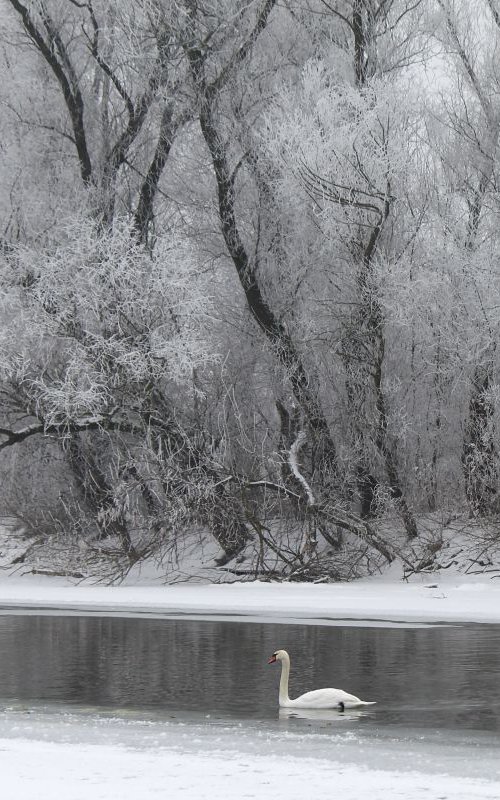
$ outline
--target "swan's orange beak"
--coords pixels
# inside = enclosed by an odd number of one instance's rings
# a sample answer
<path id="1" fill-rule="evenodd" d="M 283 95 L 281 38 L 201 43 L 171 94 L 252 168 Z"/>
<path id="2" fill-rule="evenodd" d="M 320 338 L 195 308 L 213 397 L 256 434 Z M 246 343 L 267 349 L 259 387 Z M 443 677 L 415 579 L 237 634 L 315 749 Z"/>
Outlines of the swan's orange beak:
<path id="1" fill-rule="evenodd" d="M 267 664 L 275 663 L 276 661 L 277 660 L 275 655 L 273 654 L 268 660 Z"/>

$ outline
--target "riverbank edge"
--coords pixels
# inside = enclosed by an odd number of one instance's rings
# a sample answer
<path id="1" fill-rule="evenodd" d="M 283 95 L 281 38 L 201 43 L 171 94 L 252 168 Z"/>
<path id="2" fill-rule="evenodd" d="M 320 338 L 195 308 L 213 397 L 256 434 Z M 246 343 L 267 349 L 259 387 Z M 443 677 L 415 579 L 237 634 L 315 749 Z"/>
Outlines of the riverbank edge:
<path id="1" fill-rule="evenodd" d="M 302 624 L 385 623 L 500 623 L 500 581 L 495 582 L 486 576 L 475 578 L 461 575 L 427 576 L 408 582 L 375 578 L 362 579 L 348 583 L 314 584 L 249 582 L 225 584 L 130 585 L 110 586 L 81 584 L 73 585 L 64 579 L 33 576 L 21 578 L 5 575 L 0 578 L 0 610 L 4 613 L 61 613 L 136 616 L 191 617 Z"/>

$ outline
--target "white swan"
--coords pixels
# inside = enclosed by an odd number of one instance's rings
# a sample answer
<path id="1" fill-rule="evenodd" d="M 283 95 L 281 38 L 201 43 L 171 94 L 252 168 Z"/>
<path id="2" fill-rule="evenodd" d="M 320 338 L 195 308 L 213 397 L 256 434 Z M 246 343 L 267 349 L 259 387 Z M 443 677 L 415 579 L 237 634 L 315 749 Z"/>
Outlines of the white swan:
<path id="1" fill-rule="evenodd" d="M 338 709 L 342 711 L 346 708 L 353 708 L 375 704 L 375 701 L 364 701 L 353 695 L 339 689 L 327 688 L 310 691 L 294 699 L 290 699 L 288 693 L 290 666 L 290 659 L 286 650 L 277 650 L 268 660 L 269 664 L 280 661 L 282 665 L 279 692 L 279 704 L 280 708 Z"/>

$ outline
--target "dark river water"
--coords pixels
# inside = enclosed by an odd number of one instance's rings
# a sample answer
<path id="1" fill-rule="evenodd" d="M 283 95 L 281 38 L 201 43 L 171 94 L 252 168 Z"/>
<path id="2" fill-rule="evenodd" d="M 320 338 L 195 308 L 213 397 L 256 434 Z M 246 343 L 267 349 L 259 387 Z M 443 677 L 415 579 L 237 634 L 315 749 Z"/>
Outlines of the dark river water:
<path id="1" fill-rule="evenodd" d="M 500 625 L 441 626 L 416 628 L 342 627 L 114 617 L 74 616 L 0 615 L 0 706 L 58 704 L 73 707 L 105 708 L 118 713 L 138 712 L 173 717 L 187 716 L 245 720 L 278 719 L 279 665 L 267 665 L 267 658 L 277 647 L 289 650 L 292 660 L 290 696 L 332 685 L 378 703 L 359 716 L 364 726 L 409 726 L 430 729 L 500 732 Z"/>

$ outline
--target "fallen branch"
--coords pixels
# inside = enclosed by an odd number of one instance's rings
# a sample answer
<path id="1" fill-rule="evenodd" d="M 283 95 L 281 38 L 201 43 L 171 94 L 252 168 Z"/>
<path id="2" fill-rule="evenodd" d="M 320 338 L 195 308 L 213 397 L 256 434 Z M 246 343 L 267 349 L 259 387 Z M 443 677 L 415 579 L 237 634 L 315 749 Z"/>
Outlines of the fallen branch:
<path id="1" fill-rule="evenodd" d="M 390 546 L 380 538 L 376 532 L 369 523 L 352 513 L 328 504 L 314 507 L 313 511 L 327 519 L 331 522 L 348 531 L 356 536 L 379 552 L 390 563 L 395 560 L 396 555 Z"/>
<path id="2" fill-rule="evenodd" d="M 238 482 L 242 488 L 261 487 L 269 489 L 303 503 L 306 515 L 312 515 L 325 519 L 341 528 L 350 532 L 369 545 L 378 552 L 390 563 L 396 559 L 396 554 L 388 544 L 381 539 L 370 524 L 353 513 L 333 505 L 328 501 L 317 504 L 305 504 L 305 498 L 282 485 L 274 482 L 265 480 L 249 481 L 239 474 L 231 474 L 220 481 L 217 485 Z M 400 556 L 405 563 L 412 566 L 404 557 Z M 267 539 L 266 544 L 272 546 Z"/>
<path id="3" fill-rule="evenodd" d="M 34 569 L 28 570 L 25 574 L 43 575 L 53 577 L 66 577 L 78 579 L 84 579 L 85 577 L 82 573 L 67 571 L 56 571 L 40 569 Z"/>
<path id="4" fill-rule="evenodd" d="M 92 430 L 120 430 L 133 433 L 138 427 L 123 419 L 113 419 L 113 414 L 100 417 L 89 417 L 59 424 L 47 424 L 40 418 L 38 422 L 32 424 L 16 430 L 9 428 L 0 427 L 0 437 L 6 437 L 6 441 L 0 442 L 0 450 L 16 444 L 36 435 L 65 437 L 69 434 Z"/>

